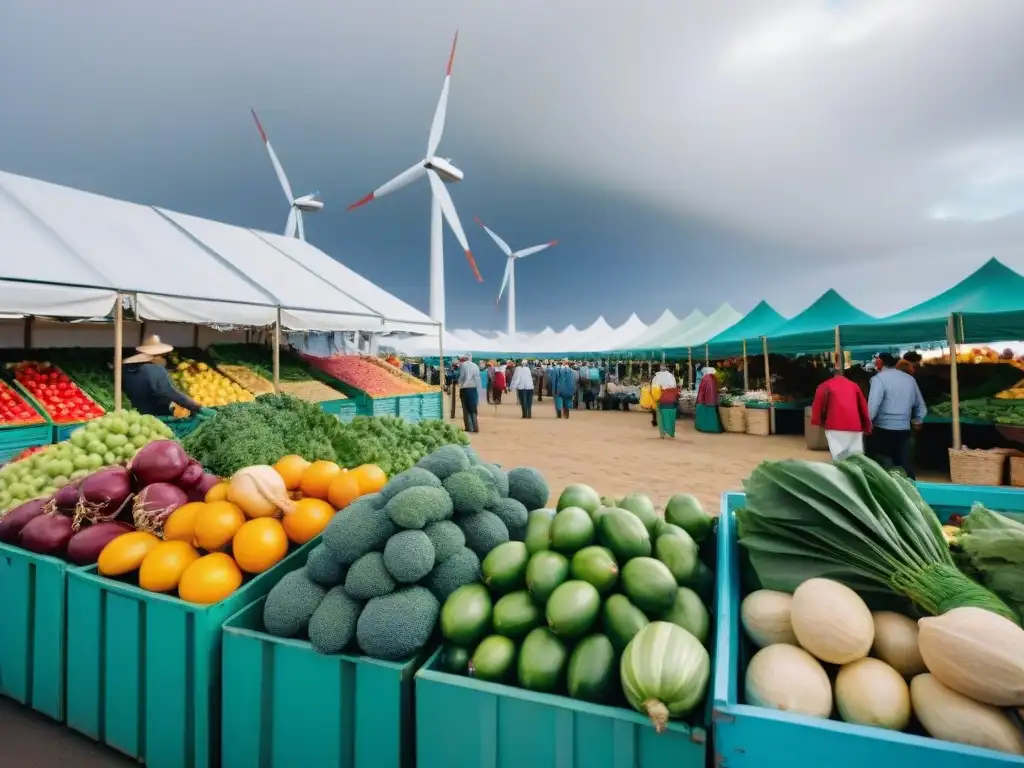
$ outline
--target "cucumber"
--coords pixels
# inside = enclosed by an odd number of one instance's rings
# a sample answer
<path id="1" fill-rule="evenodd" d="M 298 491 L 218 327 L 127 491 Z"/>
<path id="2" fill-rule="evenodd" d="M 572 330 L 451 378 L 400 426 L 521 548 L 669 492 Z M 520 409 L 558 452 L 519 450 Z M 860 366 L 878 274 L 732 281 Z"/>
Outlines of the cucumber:
<path id="1" fill-rule="evenodd" d="M 562 679 L 567 658 L 567 651 L 565 645 L 548 627 L 538 627 L 530 632 L 524 640 L 519 652 L 518 659 L 517 679 L 520 686 L 529 690 L 545 692 L 552 692 L 558 689 Z"/>
<path id="2" fill-rule="evenodd" d="M 553 518 L 555 514 L 554 510 L 544 508 L 529 512 L 526 532 L 524 540 L 528 551 L 531 555 L 537 552 L 550 549 L 550 531 Z"/>
<path id="3" fill-rule="evenodd" d="M 464 646 L 471 646 L 490 631 L 492 610 L 491 598 L 485 586 L 479 583 L 471 583 L 458 588 L 445 600 L 440 613 L 440 624 L 443 637 L 451 643 Z"/>
<path id="4" fill-rule="evenodd" d="M 649 623 L 647 616 L 623 595 L 616 594 L 609 597 L 604 605 L 602 615 L 602 623 L 605 635 L 609 638 L 617 652 L 621 653 L 638 631 Z"/>
<path id="5" fill-rule="evenodd" d="M 623 567 L 621 575 L 624 592 L 634 604 L 650 616 L 659 614 L 667 610 L 673 605 L 678 587 L 674 577 L 666 565 L 658 560 L 648 557 L 639 557 L 631 560 Z"/>
<path id="6" fill-rule="evenodd" d="M 595 526 L 589 514 L 583 509 L 579 507 L 568 507 L 558 512 L 553 519 L 550 532 L 551 549 L 567 554 L 572 554 L 593 542 L 595 533 Z"/>
<path id="7" fill-rule="evenodd" d="M 677 591 L 673 605 L 660 617 L 662 621 L 670 622 L 688 631 L 704 645 L 706 644 L 709 632 L 710 622 L 709 612 L 696 592 L 686 587 L 680 587 Z"/>
<path id="8" fill-rule="evenodd" d="M 543 624 L 544 618 L 542 610 L 534 601 L 526 590 L 510 593 L 499 599 L 494 606 L 492 619 L 495 632 L 515 640 L 521 639 L 533 629 Z"/>
<path id="9" fill-rule="evenodd" d="M 645 495 L 641 493 L 632 493 L 624 497 L 617 506 L 631 512 L 641 520 L 651 536 L 663 518 L 655 509 L 653 502 Z"/>
<path id="10" fill-rule="evenodd" d="M 570 580 L 558 586 L 551 595 L 546 606 L 546 617 L 548 625 L 562 638 L 573 639 L 586 634 L 597 619 L 601 605 L 600 595 L 595 587 L 587 582 L 579 580 Z"/>
<path id="11" fill-rule="evenodd" d="M 598 703 L 607 702 L 611 697 L 617 678 L 616 654 L 611 642 L 605 635 L 596 634 L 585 637 L 577 644 L 570 657 L 567 670 L 567 686 L 570 697 Z"/>
<path id="12" fill-rule="evenodd" d="M 569 563 L 565 556 L 553 551 L 541 551 L 534 554 L 527 565 L 526 576 L 526 585 L 529 592 L 534 599 L 541 603 L 546 603 L 552 592 L 569 577 Z"/>
<path id="13" fill-rule="evenodd" d="M 585 581 L 591 584 L 602 594 L 607 594 L 618 583 L 619 571 L 616 561 L 612 552 L 606 548 L 594 545 L 586 547 L 576 552 L 571 561 L 570 572 L 573 578 Z"/>
<path id="14" fill-rule="evenodd" d="M 702 544 L 711 532 L 713 520 L 703 509 L 699 501 L 692 494 L 676 494 L 670 498 L 665 509 L 665 518 L 668 522 L 686 530 L 698 545 Z"/>
<path id="15" fill-rule="evenodd" d="M 655 540 L 654 551 L 656 558 L 665 564 L 679 584 L 688 583 L 694 576 L 700 562 L 699 557 L 698 546 L 689 535 L 681 529 L 677 529 L 679 533 L 669 533 L 661 535 Z"/>
<path id="16" fill-rule="evenodd" d="M 463 675 L 467 674 L 468 665 L 471 655 L 470 650 L 464 647 L 449 644 L 444 647 L 440 661 L 442 670 L 450 673 Z"/>
<path id="17" fill-rule="evenodd" d="M 490 635 L 482 640 L 474 652 L 468 664 L 468 676 L 491 682 L 501 682 L 508 678 L 515 667 L 516 653 L 516 647 L 512 640 L 500 635 Z"/>
<path id="18" fill-rule="evenodd" d="M 612 551 L 618 562 L 622 564 L 635 557 L 649 556 L 652 550 L 650 536 L 642 521 L 632 513 L 626 510 L 615 508 L 607 511 L 600 519 L 599 542 Z"/>
<path id="19" fill-rule="evenodd" d="M 525 584 L 525 576 L 529 555 L 525 543 L 517 541 L 507 541 L 493 548 L 483 560 L 481 567 L 484 582 L 488 587 L 497 592 L 508 592 L 522 589 Z"/>

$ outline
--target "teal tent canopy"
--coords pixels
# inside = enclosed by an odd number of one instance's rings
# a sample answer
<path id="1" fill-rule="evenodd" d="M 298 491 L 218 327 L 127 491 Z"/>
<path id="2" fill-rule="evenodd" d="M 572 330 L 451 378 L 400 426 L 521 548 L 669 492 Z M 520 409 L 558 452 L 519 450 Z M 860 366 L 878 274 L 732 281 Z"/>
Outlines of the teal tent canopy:
<path id="1" fill-rule="evenodd" d="M 706 341 L 710 359 L 722 359 L 741 355 L 743 351 L 743 344 L 746 340 L 748 355 L 759 351 L 761 346 L 760 337 L 768 335 L 787 320 L 765 301 L 760 301 L 748 314 L 731 326 Z"/>
<path id="2" fill-rule="evenodd" d="M 768 337 L 768 348 L 770 353 L 794 355 L 829 351 L 835 349 L 835 328 L 846 324 L 869 323 L 875 320 L 872 316 L 854 306 L 832 288 L 799 314 L 764 335 Z"/>

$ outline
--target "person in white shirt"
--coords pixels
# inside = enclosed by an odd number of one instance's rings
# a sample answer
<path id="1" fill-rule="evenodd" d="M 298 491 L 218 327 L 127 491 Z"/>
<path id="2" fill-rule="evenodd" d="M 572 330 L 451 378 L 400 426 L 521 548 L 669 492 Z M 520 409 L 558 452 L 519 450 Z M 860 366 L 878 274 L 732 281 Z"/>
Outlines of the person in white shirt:
<path id="1" fill-rule="evenodd" d="M 513 373 L 510 388 L 516 392 L 518 401 L 520 405 L 522 413 L 522 418 L 527 419 L 532 418 L 532 404 L 534 389 L 533 376 L 525 360 L 519 362 Z"/>
<path id="2" fill-rule="evenodd" d="M 675 438 L 675 427 L 677 412 L 677 404 L 679 392 L 676 380 L 665 364 L 661 364 L 659 372 L 654 375 L 652 382 L 652 387 L 657 387 L 661 390 L 659 400 L 656 405 L 658 418 L 659 437 L 663 439 L 667 436 L 671 438 Z"/>
<path id="3" fill-rule="evenodd" d="M 479 433 L 478 411 L 479 397 L 479 390 L 481 386 L 481 381 L 479 367 L 473 362 L 470 355 L 462 355 L 460 359 L 460 363 L 458 371 L 458 384 L 464 420 L 464 427 L 466 432 Z"/>

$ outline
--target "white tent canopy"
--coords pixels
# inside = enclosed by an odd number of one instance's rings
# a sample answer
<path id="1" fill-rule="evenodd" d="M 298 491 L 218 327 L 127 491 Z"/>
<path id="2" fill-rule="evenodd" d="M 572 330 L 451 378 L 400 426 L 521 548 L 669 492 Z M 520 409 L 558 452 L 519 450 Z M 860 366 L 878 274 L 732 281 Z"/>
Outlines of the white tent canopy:
<path id="1" fill-rule="evenodd" d="M 633 312 L 625 323 L 613 330 L 605 341 L 604 349 L 617 349 L 626 343 L 642 334 L 647 328 L 646 324 Z"/>
<path id="2" fill-rule="evenodd" d="M 0 235 L 4 250 L 0 268 L 0 308 L 12 313 L 68 317 L 109 316 L 119 292 L 131 296 L 138 317 L 153 321 L 269 326 L 280 316 L 282 326 L 293 330 L 436 331 L 437 324 L 426 315 L 381 290 L 307 243 L 161 209 L 122 201 L 0 171 Z"/>
<path id="3" fill-rule="evenodd" d="M 682 322 L 691 327 L 703 321 L 706 317 L 696 308 L 681 321 L 667 308 L 658 319 L 638 335 L 617 345 L 612 348 L 627 351 L 633 349 L 643 349 L 649 347 L 651 342 L 663 335 L 670 329 Z"/>

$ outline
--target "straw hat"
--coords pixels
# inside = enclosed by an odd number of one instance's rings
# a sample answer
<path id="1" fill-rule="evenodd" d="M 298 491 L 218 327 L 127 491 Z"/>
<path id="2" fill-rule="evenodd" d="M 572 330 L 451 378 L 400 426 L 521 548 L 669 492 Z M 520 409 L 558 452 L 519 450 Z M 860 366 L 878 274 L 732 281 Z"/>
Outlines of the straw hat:
<path id="1" fill-rule="evenodd" d="M 174 350 L 173 346 L 162 342 L 158 335 L 152 335 L 143 340 L 142 344 L 135 348 L 138 354 L 131 356 L 123 361 L 124 364 L 150 362 L 154 357 L 166 354 Z"/>

